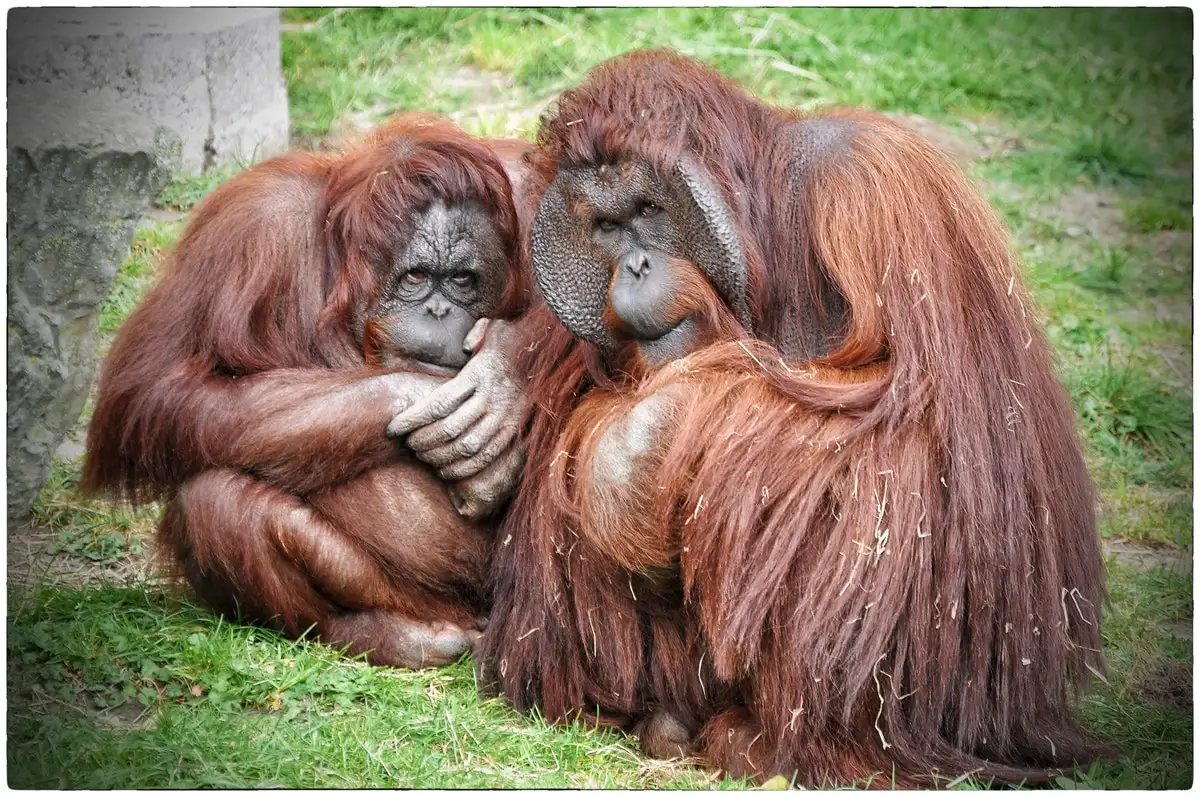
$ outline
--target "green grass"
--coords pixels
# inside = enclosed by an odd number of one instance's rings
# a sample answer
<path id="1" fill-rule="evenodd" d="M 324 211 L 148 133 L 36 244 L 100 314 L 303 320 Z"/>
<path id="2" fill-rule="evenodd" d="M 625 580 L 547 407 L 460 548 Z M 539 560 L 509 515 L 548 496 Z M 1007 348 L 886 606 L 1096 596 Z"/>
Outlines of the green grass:
<path id="1" fill-rule="evenodd" d="M 1093 128 L 1089 126 L 1084 128 L 1071 142 L 1065 154 L 1065 161 L 1080 174 L 1088 176 L 1093 183 L 1103 185 L 1143 180 L 1153 175 L 1154 169 L 1153 163 L 1145 144 L 1139 136 L 1124 129 L 1119 131 L 1108 128 Z"/>
<path id="2" fill-rule="evenodd" d="M 1157 481 L 1168 486 L 1187 486 L 1191 477 L 1192 447 L 1192 419 L 1191 404 L 1168 387 L 1149 380 L 1138 370 L 1127 365 L 1114 366 L 1111 362 L 1073 373 L 1068 385 L 1076 397 L 1084 430 L 1096 450 L 1130 478 L 1145 483 Z"/>
<path id="3" fill-rule="evenodd" d="M 217 168 L 201 175 L 188 174 L 186 173 L 174 175 L 168 184 L 155 199 L 155 205 L 160 207 L 178 211 L 188 211 L 202 198 L 223 182 L 249 164 L 241 164 Z"/>
<path id="4" fill-rule="evenodd" d="M 1082 443 L 1098 488 L 1100 532 L 1109 540 L 1140 544 L 1173 562 L 1193 552 L 1191 12 L 1169 10 L 805 9 L 307 9 L 287 10 L 283 52 L 295 144 L 312 148 L 407 107 L 446 113 L 472 133 L 532 137 L 543 108 L 596 62 L 636 47 L 670 45 L 711 63 L 768 101 L 807 108 L 845 102 L 930 119 L 983 153 L 968 170 L 1008 225 L 1077 412 Z M 9 785 L 88 788 L 293 786 L 738 787 L 686 766 L 647 761 L 620 734 L 548 726 L 477 695 L 469 662 L 422 674 L 372 669 L 326 648 L 219 621 L 136 577 L 154 515 L 78 497 L 78 467 L 60 460 L 36 507 L 35 521 L 56 564 L 28 589 L 9 588 Z M 1083 703 L 1089 724 L 1124 755 L 1058 782 L 1064 788 L 1183 788 L 1192 782 L 1192 711 L 1162 684 L 1190 687 L 1192 608 L 1191 570 L 1161 566 L 1148 572 L 1113 558 L 1103 638 L 1111 672 Z M 103 333 L 114 332 L 152 281 L 159 255 L 180 231 L 178 223 L 143 227 L 100 314 Z M 160 207 L 186 211 L 233 171 L 175 179 L 156 201 Z"/>
<path id="5" fill-rule="evenodd" d="M 112 287 L 100 306 L 100 330 L 103 335 L 113 335 L 155 281 L 159 256 L 175 239 L 179 231 L 179 225 L 170 223 L 151 223 L 138 229 L 134 235 L 129 256 L 119 269 Z"/>
<path id="6" fill-rule="evenodd" d="M 260 788 L 282 785 L 305 787 L 482 788 L 496 786 L 692 788 L 710 782 L 683 769 L 641 762 L 630 743 L 613 734 L 576 727 L 554 728 L 515 713 L 499 700 L 477 698 L 470 661 L 441 669 L 414 673 L 371 667 L 321 645 L 288 641 L 270 632 L 226 623 L 197 608 L 154 591 L 100 585 L 84 591 L 47 589 L 30 596 L 10 615 L 8 629 L 10 719 L 8 784 L 15 788 Z"/>
<path id="7" fill-rule="evenodd" d="M 1192 195 L 1190 182 L 1178 179 L 1165 179 L 1130 203 L 1125 212 L 1130 225 L 1139 233 L 1154 233 L 1167 230 L 1192 230 Z"/>
<path id="8" fill-rule="evenodd" d="M 59 458 L 54 464 L 50 480 L 43 489 L 33 509 L 33 517 L 41 528 L 55 533 L 45 552 L 50 555 L 63 555 L 97 566 L 117 566 L 131 559 L 138 559 L 147 553 L 148 539 L 157 522 L 158 508 L 154 506 L 131 507 L 81 495 L 78 489 L 82 460 L 66 460 Z"/>

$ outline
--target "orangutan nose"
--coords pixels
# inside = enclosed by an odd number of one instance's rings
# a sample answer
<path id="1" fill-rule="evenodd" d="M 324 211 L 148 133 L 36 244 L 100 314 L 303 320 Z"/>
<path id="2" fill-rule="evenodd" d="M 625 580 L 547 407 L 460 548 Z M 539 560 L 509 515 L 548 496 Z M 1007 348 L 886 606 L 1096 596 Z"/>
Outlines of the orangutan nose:
<path id="1" fill-rule="evenodd" d="M 440 320 L 448 315 L 451 309 L 450 303 L 443 298 L 435 295 L 428 300 L 425 307 L 427 313 Z"/>
<path id="2" fill-rule="evenodd" d="M 646 252 L 640 249 L 636 249 L 623 256 L 622 261 L 622 268 L 639 280 L 649 274 L 650 270 L 650 260 Z"/>

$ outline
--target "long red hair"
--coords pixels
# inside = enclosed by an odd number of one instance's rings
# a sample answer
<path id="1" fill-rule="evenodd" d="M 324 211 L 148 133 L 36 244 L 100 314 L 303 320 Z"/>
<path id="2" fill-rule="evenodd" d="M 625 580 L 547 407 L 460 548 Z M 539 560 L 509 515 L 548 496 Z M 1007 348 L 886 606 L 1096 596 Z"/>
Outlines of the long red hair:
<path id="1" fill-rule="evenodd" d="M 797 158 L 791 124 L 804 118 L 767 107 L 704 67 L 670 53 L 636 53 L 597 67 L 581 88 L 565 93 L 539 133 L 541 184 L 559 168 L 641 156 L 662 167 L 686 151 L 712 173 L 737 224 L 749 272 L 751 328 L 638 381 L 610 371 L 595 347 L 576 341 L 545 310 L 530 315 L 527 360 L 534 405 L 525 483 L 502 530 L 493 568 L 497 596 L 485 652 L 505 693 L 518 707 L 538 706 L 552 720 L 602 710 L 631 716 L 660 705 L 707 726 L 700 737 L 710 761 L 731 768 L 733 715 L 757 724 L 749 772 L 799 772 L 802 781 L 845 780 L 898 768 L 902 782 L 918 782 L 934 770 L 1018 779 L 1094 758 L 1100 748 L 1080 725 L 1071 701 L 1103 667 L 1098 611 L 1105 595 L 1090 481 L 1078 448 L 1071 409 L 1021 284 L 1020 265 L 996 216 L 947 157 L 907 129 L 877 114 L 845 109 L 824 113 L 814 121 L 853 132 L 809 159 L 799 189 L 788 164 Z M 688 387 L 649 470 L 655 476 L 624 513 L 587 506 L 587 464 L 606 422 L 628 414 L 638 402 L 670 386 Z M 600 543 L 613 529 L 588 529 L 589 517 L 625 518 L 626 533 L 678 546 L 677 583 L 660 571 L 623 569 Z M 780 350 L 812 345 L 796 316 L 820 326 L 832 292 L 844 305 L 844 318 L 824 351 L 805 361 L 785 361 Z"/>

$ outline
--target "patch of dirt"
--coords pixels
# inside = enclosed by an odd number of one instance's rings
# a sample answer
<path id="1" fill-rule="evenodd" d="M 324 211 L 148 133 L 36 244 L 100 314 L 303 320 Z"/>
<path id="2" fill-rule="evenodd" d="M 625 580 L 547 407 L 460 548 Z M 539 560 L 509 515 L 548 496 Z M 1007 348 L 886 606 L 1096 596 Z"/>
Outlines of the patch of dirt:
<path id="1" fill-rule="evenodd" d="M 143 706 L 138 701 L 130 701 L 114 708 L 108 709 L 98 712 L 95 716 L 96 722 L 101 728 L 117 731 L 136 731 L 152 730 L 158 725 L 153 709 Z"/>
<path id="2" fill-rule="evenodd" d="M 187 216 L 187 212 L 166 208 L 152 206 L 147 210 L 142 219 L 142 224 L 159 223 L 167 223 L 179 221 Z"/>
<path id="3" fill-rule="evenodd" d="M 449 118 L 457 124 L 467 126 L 471 120 L 477 119 L 488 122 L 489 129 L 503 129 L 509 136 L 518 137 L 536 132 L 541 117 L 557 95 L 551 94 L 532 101 L 524 97 L 474 105 L 448 114 Z"/>
<path id="4" fill-rule="evenodd" d="M 1190 268 L 1193 245 L 1193 230 L 1162 230 L 1148 236 L 1150 240 L 1150 245 L 1156 256 L 1174 263 L 1179 266 L 1185 266 Z"/>
<path id="5" fill-rule="evenodd" d="M 466 95 L 464 107 L 446 116 L 461 126 L 466 120 L 484 119 L 491 123 L 488 128 L 503 127 L 515 135 L 536 129 L 538 119 L 557 94 L 550 94 L 531 102 L 527 96 L 512 96 L 517 90 L 511 76 L 502 73 L 469 67 L 462 67 L 436 77 L 430 82 L 437 92 L 454 92 Z M 367 109 L 345 114 L 332 125 L 331 132 L 317 143 L 318 149 L 335 150 L 346 146 L 399 111 L 384 103 L 377 102 Z M 501 125 L 495 124 L 498 117 Z"/>
<path id="6" fill-rule="evenodd" d="M 1067 238 L 1080 239 L 1090 238 L 1104 245 L 1123 245 L 1132 239 L 1117 193 L 1108 190 L 1080 185 L 1075 186 L 1053 203 L 1039 203 L 1030 190 L 1018 184 L 1006 181 L 988 181 L 987 188 L 989 193 L 1006 202 L 1025 204 L 1027 217 L 1058 222 Z M 1179 239 L 1171 232 L 1159 245 L 1165 248 L 1182 246 Z"/>
<path id="7" fill-rule="evenodd" d="M 385 103 L 376 102 L 367 109 L 343 114 L 331 127 L 330 133 L 318 141 L 318 147 L 323 150 L 337 150 L 350 145 L 387 118 L 392 107 Z"/>
<path id="8" fill-rule="evenodd" d="M 1013 152 L 1023 151 L 1026 147 L 1021 137 L 998 118 L 986 116 L 976 116 L 963 119 L 962 124 L 973 136 L 984 152 L 984 157 L 991 158 L 1003 156 Z"/>
<path id="9" fill-rule="evenodd" d="M 1068 237 L 1076 238 L 1088 235 L 1098 242 L 1107 245 L 1117 245 L 1125 242 L 1127 238 L 1126 220 L 1123 211 L 1119 208 L 1116 195 L 1111 192 L 1095 188 L 1076 186 L 1056 203 L 1033 210 L 1033 214 L 1045 219 L 1060 220 L 1065 226 L 1065 233 Z"/>
<path id="10" fill-rule="evenodd" d="M 466 66 L 436 78 L 436 86 L 439 91 L 455 90 L 468 92 L 473 102 L 492 100 L 512 90 L 514 85 L 512 77 L 503 73 Z"/>
<path id="11" fill-rule="evenodd" d="M 1147 700 L 1182 712 L 1191 712 L 1193 708 L 1193 669 L 1191 663 L 1173 661 L 1163 663 L 1146 677 L 1140 685 L 1140 691 Z"/>
<path id="12" fill-rule="evenodd" d="M 997 119 L 986 117 L 963 119 L 954 124 L 949 124 L 918 115 L 898 112 L 886 114 L 891 118 L 900 122 L 924 137 L 953 158 L 961 167 L 966 168 L 976 161 L 998 157 L 1025 148 L 1020 137 Z"/>
<path id="13" fill-rule="evenodd" d="M 36 524 L 31 518 L 10 523 L 7 536 L 7 584 L 10 589 L 36 588 L 48 584 L 70 588 L 78 588 L 99 583 L 107 584 L 149 586 L 166 583 L 155 560 L 153 539 L 147 535 L 141 538 L 141 549 L 138 553 L 127 549 L 123 556 L 97 561 L 82 556 L 56 550 L 62 534 L 54 529 Z"/>
<path id="14" fill-rule="evenodd" d="M 1191 576 L 1193 569 L 1193 557 L 1187 552 L 1163 548 L 1156 548 L 1118 539 L 1104 541 L 1103 548 L 1105 555 L 1112 555 L 1119 564 L 1144 572 L 1163 567 L 1170 571 Z"/>
<path id="15" fill-rule="evenodd" d="M 55 455 L 69 460 L 73 460 L 82 458 L 85 452 L 85 445 L 70 437 L 66 437 L 56 450 Z M 81 438 L 85 438 L 86 430 L 80 434 Z"/>

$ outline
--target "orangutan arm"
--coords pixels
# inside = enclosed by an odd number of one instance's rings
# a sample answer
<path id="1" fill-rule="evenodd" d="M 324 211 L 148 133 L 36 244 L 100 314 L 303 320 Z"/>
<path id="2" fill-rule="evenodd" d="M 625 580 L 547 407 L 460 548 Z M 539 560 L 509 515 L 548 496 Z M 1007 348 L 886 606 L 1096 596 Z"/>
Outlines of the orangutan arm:
<path id="1" fill-rule="evenodd" d="M 170 489 L 204 470 L 219 466 L 249 471 L 283 489 L 301 493 L 341 481 L 393 459 L 401 448 L 383 433 L 394 414 L 444 382 L 445 378 L 410 373 L 370 374 L 365 371 L 312 368 L 276 369 L 246 376 L 222 375 L 205 362 L 185 361 L 147 380 L 129 378 L 129 365 L 119 360 L 108 366 L 107 381 L 91 425 L 85 474 L 88 490 L 123 488 L 132 498 L 156 490 Z"/>
<path id="2" fill-rule="evenodd" d="M 579 508 L 583 533 L 606 555 L 629 570 L 642 571 L 669 565 L 678 554 L 676 536 L 667 504 L 660 503 L 661 466 L 681 409 L 686 403 L 688 385 L 677 383 L 646 394 L 593 393 L 577 408 L 563 437 L 562 451 L 571 455 L 574 463 L 573 491 Z"/>
<path id="3" fill-rule="evenodd" d="M 196 457 L 207 467 L 216 466 L 241 468 L 283 488 L 301 493 L 346 480 L 396 457 L 398 445 L 384 434 L 388 423 L 397 414 L 447 381 L 442 377 L 403 372 L 375 375 L 315 369 L 283 369 L 244 377 L 210 377 L 190 400 Z"/>

